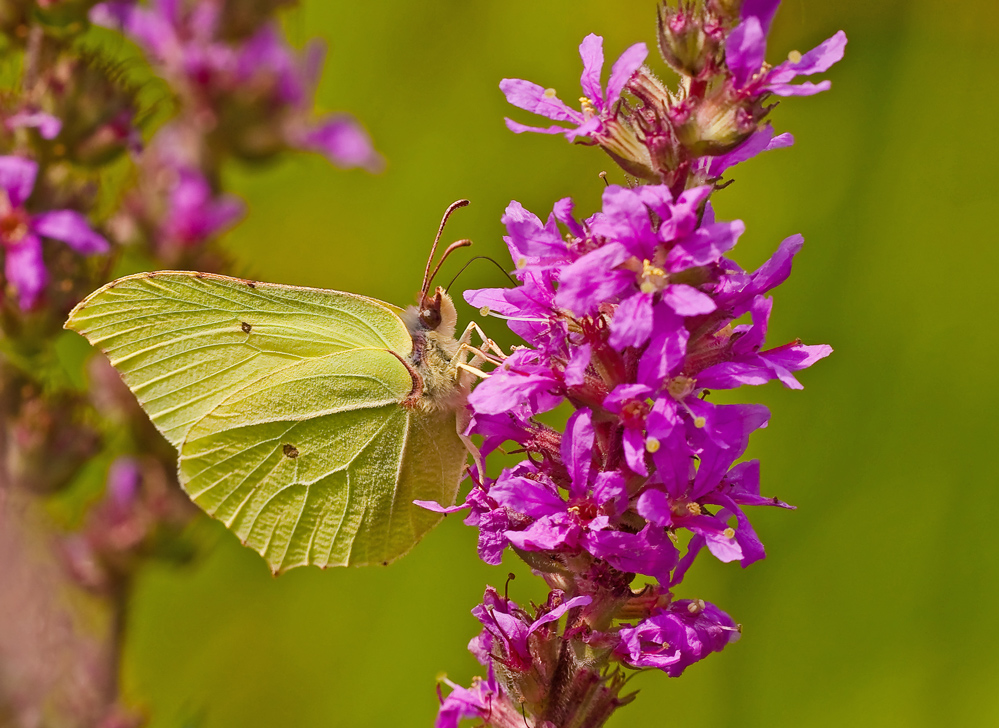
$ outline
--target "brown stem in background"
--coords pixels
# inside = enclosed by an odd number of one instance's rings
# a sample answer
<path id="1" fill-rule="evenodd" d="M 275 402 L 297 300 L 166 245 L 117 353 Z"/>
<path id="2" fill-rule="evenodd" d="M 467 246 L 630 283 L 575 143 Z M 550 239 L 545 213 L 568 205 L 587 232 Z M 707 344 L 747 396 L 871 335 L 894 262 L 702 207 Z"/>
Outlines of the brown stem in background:
<path id="1" fill-rule="evenodd" d="M 44 35 L 43 27 L 34 23 L 29 30 L 26 46 L 22 84 L 22 88 L 29 97 L 38 79 Z"/>

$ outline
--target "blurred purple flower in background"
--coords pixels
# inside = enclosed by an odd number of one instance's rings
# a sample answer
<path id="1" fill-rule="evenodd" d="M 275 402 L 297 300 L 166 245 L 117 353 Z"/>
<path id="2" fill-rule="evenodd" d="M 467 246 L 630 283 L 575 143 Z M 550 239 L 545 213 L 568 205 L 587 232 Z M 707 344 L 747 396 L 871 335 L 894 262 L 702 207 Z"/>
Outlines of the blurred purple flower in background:
<path id="1" fill-rule="evenodd" d="M 37 304 L 48 280 L 48 274 L 43 257 L 42 238 L 58 239 L 82 255 L 89 255 L 108 252 L 110 244 L 91 228 L 84 215 L 74 210 L 64 209 L 33 213 L 25 209 L 34 189 L 39 167 L 35 161 L 17 156 L 2 156 L 0 160 L 0 246 L 4 253 L 4 276 L 17 292 L 21 308 L 27 311 Z"/>
<path id="2" fill-rule="evenodd" d="M 134 40 L 191 105 L 200 109 L 197 119 L 208 134 L 217 131 L 238 155 L 254 158 L 270 155 L 284 147 L 320 153 L 336 165 L 378 171 L 384 164 L 363 128 L 348 114 L 335 114 L 312 119 L 314 96 L 325 53 L 323 43 L 313 40 L 300 55 L 291 50 L 274 22 L 263 23 L 249 38 L 234 41 L 222 34 L 222 3 L 207 1 L 185 5 L 175 0 L 153 0 L 147 7 L 129 2 L 109 2 L 96 5 L 89 13 L 93 23 L 119 29 Z"/>

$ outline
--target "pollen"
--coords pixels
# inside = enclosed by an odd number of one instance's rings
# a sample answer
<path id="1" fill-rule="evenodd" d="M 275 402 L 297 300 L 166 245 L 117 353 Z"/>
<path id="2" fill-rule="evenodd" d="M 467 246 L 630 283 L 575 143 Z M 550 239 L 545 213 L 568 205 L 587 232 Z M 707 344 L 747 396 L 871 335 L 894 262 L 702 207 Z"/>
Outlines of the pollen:
<path id="1" fill-rule="evenodd" d="M 543 93 L 544 97 L 549 99 L 554 98 L 558 95 L 554 88 L 547 88 Z"/>
<path id="2" fill-rule="evenodd" d="M 659 450 L 661 445 L 659 440 L 654 437 L 648 437 L 645 444 L 646 449 L 650 453 L 655 453 Z"/>
<path id="3" fill-rule="evenodd" d="M 527 266 L 528 262 L 526 257 L 520 257 L 516 262 L 516 267 L 519 269 L 523 269 Z"/>
<path id="4" fill-rule="evenodd" d="M 588 116 L 592 116 L 596 115 L 596 109 L 591 101 L 588 97 L 584 96 L 579 98 L 579 102 L 584 115 Z"/>
<path id="5" fill-rule="evenodd" d="M 735 536 L 735 530 L 730 527 L 723 531 L 723 535 L 729 539 L 733 539 Z"/>
<path id="6" fill-rule="evenodd" d="M 484 306 L 479 309 L 479 315 L 485 317 L 489 316 L 491 311 L 489 307 L 488 306 Z"/>
<path id="7" fill-rule="evenodd" d="M 655 266 L 648 260 L 644 260 L 642 272 L 639 277 L 639 287 L 642 292 L 648 294 L 654 293 L 662 289 L 667 283 L 667 274 L 663 269 Z"/>
<path id="8" fill-rule="evenodd" d="M 802 59 L 802 54 L 796 50 L 792 50 L 788 55 L 788 60 L 793 63 L 799 63 Z"/>
<path id="9" fill-rule="evenodd" d="M 704 611 L 706 605 L 704 601 L 700 599 L 693 599 L 687 606 L 687 611 L 692 615 L 697 615 Z"/>
<path id="10" fill-rule="evenodd" d="M 694 424 L 696 428 L 701 429 L 706 426 L 706 418 L 702 417 L 696 417 L 694 420 Z"/>

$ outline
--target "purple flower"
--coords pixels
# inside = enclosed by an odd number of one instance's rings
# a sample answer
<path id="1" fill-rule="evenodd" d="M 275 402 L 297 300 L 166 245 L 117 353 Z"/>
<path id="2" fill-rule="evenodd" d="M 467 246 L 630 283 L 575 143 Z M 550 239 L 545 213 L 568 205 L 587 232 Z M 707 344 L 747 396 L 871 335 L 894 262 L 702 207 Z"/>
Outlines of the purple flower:
<path id="1" fill-rule="evenodd" d="M 42 236 L 64 242 L 77 252 L 86 256 L 109 251 L 109 243 L 91 228 L 85 217 L 75 210 L 64 209 L 32 214 L 25 207 L 34 188 L 38 169 L 37 162 L 17 156 L 2 156 L 0 160 L 0 248 L 4 253 L 4 275 L 17 291 L 20 306 L 24 311 L 33 308 L 37 303 L 47 283 L 48 277 L 42 254 Z"/>
<path id="2" fill-rule="evenodd" d="M 492 666 L 490 663 L 487 679 L 475 678 L 471 689 L 464 688 L 450 681 L 446 681 L 453 691 L 445 698 L 441 697 L 441 704 L 435 724 L 435 728 L 458 728 L 462 719 L 471 718 L 488 719 L 499 702 L 505 699 L 504 691 L 496 679 Z"/>
<path id="3" fill-rule="evenodd" d="M 826 345 L 806 346 L 797 341 L 769 350 L 762 350 L 773 299 L 757 295 L 752 308 L 753 324 L 734 327 L 726 361 L 708 367 L 697 374 L 697 387 L 712 389 L 729 389 L 744 385 L 760 385 L 777 378 L 788 388 L 801 390 L 802 386 L 792 373 L 804 369 L 832 353 L 832 348 Z"/>
<path id="4" fill-rule="evenodd" d="M 614 109 L 626 84 L 643 63 L 649 52 L 644 43 L 635 44 L 625 51 L 613 66 L 606 90 L 601 86 L 601 77 L 604 61 L 602 37 L 590 33 L 578 48 L 584 65 L 581 82 L 584 93 L 581 111 L 575 111 L 558 98 L 553 89 L 546 89 L 534 83 L 518 79 L 504 79 L 499 85 L 510 104 L 553 120 L 575 125 L 570 127 L 556 125 L 546 128 L 530 127 L 506 118 L 507 127 L 517 133 L 528 131 L 553 134 L 562 133 L 571 141 L 582 136 L 604 137 L 616 113 Z"/>
<path id="5" fill-rule="evenodd" d="M 94 23 L 122 30 L 144 49 L 154 64 L 181 90 L 203 119 L 216 121 L 224 135 L 232 133 L 225 127 L 230 124 L 238 138 L 224 140 L 247 156 L 264 156 L 275 150 L 271 140 L 275 138 L 291 148 L 320 153 L 340 167 L 360 167 L 377 172 L 385 164 L 372 145 L 368 135 L 353 118 L 343 113 L 312 120 L 313 99 L 325 53 L 323 43 L 312 41 L 300 56 L 289 48 L 275 23 L 265 24 L 241 44 L 233 44 L 221 38 L 219 3 L 203 2 L 187 7 L 174 0 L 152 0 L 148 6 L 116 1 L 97 4 L 89 14 Z M 258 117 L 263 128 L 245 129 L 245 119 Z"/>
<path id="6" fill-rule="evenodd" d="M 529 642 L 533 634 L 546 625 L 548 632 L 568 610 L 590 604 L 593 600 L 588 596 L 579 596 L 566 600 L 562 591 L 558 590 L 552 592 L 547 603 L 539 608 L 536 616 L 532 617 L 511 600 L 501 597 L 493 587 L 487 587 L 482 604 L 473 609 L 472 613 L 484 627 L 483 631 L 470 642 L 469 649 L 483 665 L 489 665 L 494 659 L 510 671 L 525 672 L 531 669 L 534 658 Z M 534 639 L 549 639 L 551 635 L 547 633 Z"/>
<path id="7" fill-rule="evenodd" d="M 790 82 L 799 76 L 810 76 L 827 70 L 843 57 L 847 40 L 845 33 L 840 31 L 806 54 L 792 53 L 787 61 L 771 69 L 765 69 L 766 43 L 767 29 L 759 16 L 750 14 L 730 33 L 726 46 L 726 64 L 731 72 L 734 86 L 741 94 L 755 96 L 766 93 L 772 93 L 779 96 L 797 96 L 812 95 L 829 89 L 832 83 L 826 80 L 817 84 L 809 82 L 793 86 Z"/>
<path id="8" fill-rule="evenodd" d="M 741 635 L 740 628 L 729 616 L 713 605 L 699 600 L 679 600 L 657 611 L 634 627 L 625 627 L 620 630 L 620 642 L 616 652 L 619 658 L 634 667 L 650 667 L 662 670 L 671 677 L 678 677 L 690 665 L 702 659 L 711 653 L 721 651 L 727 644 L 737 641 Z"/>
<path id="9" fill-rule="evenodd" d="M 191 167 L 179 166 L 173 171 L 175 176 L 169 192 L 166 213 L 160 230 L 164 242 L 185 247 L 200 244 L 216 236 L 239 221 L 245 215 L 245 204 L 233 195 L 223 195 L 216 197 L 207 180 L 199 171 Z"/>
<path id="10" fill-rule="evenodd" d="M 240 49 L 236 64 L 236 79 L 238 84 L 256 88 L 271 80 L 273 101 L 278 108 L 285 107 L 286 111 L 282 126 L 288 144 L 293 148 L 320 153 L 336 165 L 345 168 L 361 167 L 373 172 L 381 170 L 385 162 L 374 148 L 368 135 L 354 118 L 346 114 L 332 114 L 315 121 L 310 118 L 316 89 L 325 54 L 325 47 L 320 41 L 312 41 L 299 58 L 290 50 L 275 25 L 265 25 Z"/>

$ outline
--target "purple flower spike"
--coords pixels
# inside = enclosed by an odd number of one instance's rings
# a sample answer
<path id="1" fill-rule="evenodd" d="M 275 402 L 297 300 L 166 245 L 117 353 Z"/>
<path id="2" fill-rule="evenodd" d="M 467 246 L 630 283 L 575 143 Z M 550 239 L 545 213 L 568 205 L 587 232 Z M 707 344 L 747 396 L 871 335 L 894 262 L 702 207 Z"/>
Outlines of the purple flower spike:
<path id="1" fill-rule="evenodd" d="M 790 146 L 794 140 L 765 122 L 768 95 L 806 95 L 828 88 L 828 82 L 791 85 L 794 78 L 822 72 L 842 57 L 846 37 L 840 33 L 805 55 L 795 53 L 774 69 L 766 64 L 766 40 L 780 0 L 661 4 L 657 37 L 664 60 L 683 78 L 679 92 L 671 91 L 644 66 L 646 48 L 636 44 L 615 63 L 605 89 L 603 39 L 589 34 L 580 46 L 583 97 L 578 111 L 550 90 L 526 81 L 506 79 L 500 85 L 511 104 L 558 122 L 546 129 L 506 120 L 510 130 L 557 134 L 599 146 L 630 176 L 627 186 L 606 184 L 598 213 L 577 219 L 571 199 L 559 200 L 546 220 L 512 201 L 503 217 L 515 282 L 512 288 L 467 291 L 464 297 L 483 314 L 503 318 L 525 344 L 495 356 L 467 400 L 472 413 L 466 435 L 481 437 L 483 457 L 498 451 L 525 456 L 492 479 L 476 465 L 466 503 L 454 509 L 422 503 L 438 513 L 469 508 L 465 523 L 479 528 L 478 554 L 489 564 L 499 564 L 507 545 L 551 588 L 548 603 L 530 612 L 490 589 L 475 614 L 484 629 L 469 643 L 470 652 L 497 674 L 503 694 L 492 693 L 488 717 L 481 692 L 456 690 L 444 705 L 449 728 L 463 715 L 497 728 L 602 725 L 621 702 L 612 661 L 636 668 L 657 668 L 671 677 L 740 638 L 741 629 L 725 612 L 701 600 L 676 599 L 674 594 L 701 553 L 745 568 L 767 556 L 747 511 L 747 506 L 792 507 L 762 494 L 758 461 L 741 462 L 754 431 L 768 426 L 771 412 L 760 404 L 716 404 L 713 391 L 779 380 L 786 388 L 801 389 L 796 374 L 832 353 L 829 346 L 766 342 L 774 288 L 787 279 L 802 236 L 789 236 L 757 271 L 747 273 L 728 257 L 745 230 L 743 222 L 718 220 L 709 199 L 731 168 L 766 151 Z M 586 654 L 595 661 L 565 658 Z"/>
<path id="2" fill-rule="evenodd" d="M 217 123 L 223 136 L 231 129 L 237 138 L 225 140 L 241 153 L 251 156 L 267 156 L 284 147 L 320 153 L 337 166 L 380 171 L 385 163 L 375 151 L 367 134 L 352 117 L 345 114 L 331 115 L 318 121 L 311 119 L 314 96 L 325 53 L 323 43 L 314 41 L 299 55 L 288 46 L 276 22 L 265 23 L 247 40 L 236 44 L 224 38 L 219 24 L 220 3 L 209 2 L 183 5 L 173 0 L 155 0 L 146 6 L 120 1 L 100 3 L 89 12 L 93 23 L 119 29 L 141 46 L 155 66 L 181 91 L 189 105 L 204 107 L 203 117 Z M 247 131 L 246 117 L 261 119 Z"/>
<path id="3" fill-rule="evenodd" d="M 24 207 L 33 190 L 39 166 L 32 160 L 14 156 L 2 156 L 0 160 L 0 248 L 4 253 L 4 276 L 17 292 L 20 307 L 26 311 L 36 306 L 49 278 L 42 254 L 42 237 L 59 240 L 82 255 L 89 255 L 107 252 L 110 247 L 107 241 L 90 227 L 83 215 L 73 210 L 54 210 L 32 216 Z"/>

